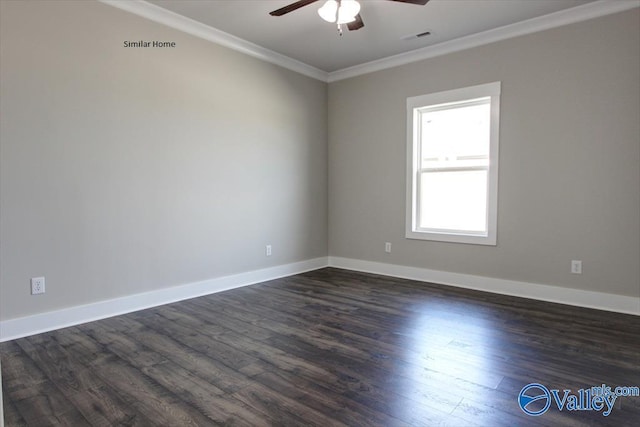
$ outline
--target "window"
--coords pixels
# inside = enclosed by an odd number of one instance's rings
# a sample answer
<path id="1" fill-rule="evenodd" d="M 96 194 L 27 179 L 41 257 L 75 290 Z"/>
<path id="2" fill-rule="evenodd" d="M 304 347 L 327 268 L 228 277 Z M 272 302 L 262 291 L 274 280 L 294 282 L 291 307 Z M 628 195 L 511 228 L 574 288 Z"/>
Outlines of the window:
<path id="1" fill-rule="evenodd" d="M 482 85 L 408 98 L 407 103 L 408 126 L 407 133 L 407 215 L 406 238 L 452 242 L 496 245 L 499 107 L 500 81 Z"/>

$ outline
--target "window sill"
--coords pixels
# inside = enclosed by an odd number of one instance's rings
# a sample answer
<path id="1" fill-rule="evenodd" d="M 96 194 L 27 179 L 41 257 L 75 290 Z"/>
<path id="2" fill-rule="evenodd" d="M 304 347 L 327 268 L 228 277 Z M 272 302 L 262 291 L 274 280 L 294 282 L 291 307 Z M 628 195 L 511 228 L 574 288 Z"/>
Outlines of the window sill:
<path id="1" fill-rule="evenodd" d="M 430 232 L 407 231 L 405 236 L 407 239 L 422 240 L 453 243 L 471 244 L 491 246 L 497 246 L 497 240 L 495 234 L 486 236 L 484 235 L 477 235 L 465 234 Z"/>

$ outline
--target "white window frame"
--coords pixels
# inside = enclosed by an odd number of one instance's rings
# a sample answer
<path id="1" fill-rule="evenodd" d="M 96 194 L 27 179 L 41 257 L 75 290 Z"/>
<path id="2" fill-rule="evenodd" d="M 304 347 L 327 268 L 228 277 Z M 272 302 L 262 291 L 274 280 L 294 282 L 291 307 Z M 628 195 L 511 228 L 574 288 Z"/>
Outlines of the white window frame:
<path id="1" fill-rule="evenodd" d="M 406 201 L 406 238 L 414 239 L 497 246 L 498 171 L 499 147 L 499 123 L 501 82 L 494 82 L 480 85 L 407 98 L 407 178 Z M 486 233 L 474 233 L 461 230 L 434 230 L 420 229 L 417 224 L 418 216 L 418 191 L 420 171 L 420 111 L 445 104 L 453 104 L 485 97 L 490 97 L 490 142 L 487 193 L 487 222 Z"/>

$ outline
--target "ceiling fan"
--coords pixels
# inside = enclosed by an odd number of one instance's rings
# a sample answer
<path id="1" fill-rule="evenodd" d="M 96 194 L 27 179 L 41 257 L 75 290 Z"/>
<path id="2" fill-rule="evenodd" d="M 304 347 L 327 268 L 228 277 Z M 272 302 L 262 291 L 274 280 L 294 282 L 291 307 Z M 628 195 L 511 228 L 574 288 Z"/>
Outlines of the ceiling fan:
<path id="1" fill-rule="evenodd" d="M 342 35 L 341 25 L 345 23 L 350 31 L 357 30 L 365 26 L 360 13 L 360 4 L 354 0 L 327 0 L 324 4 L 318 11 L 319 15 L 325 20 L 332 23 L 337 23 L 339 35 Z M 281 8 L 270 12 L 270 16 L 282 16 L 293 11 L 316 2 L 319 0 L 299 0 Z M 420 5 L 424 5 L 430 0 L 387 0 L 390 1 Z"/>

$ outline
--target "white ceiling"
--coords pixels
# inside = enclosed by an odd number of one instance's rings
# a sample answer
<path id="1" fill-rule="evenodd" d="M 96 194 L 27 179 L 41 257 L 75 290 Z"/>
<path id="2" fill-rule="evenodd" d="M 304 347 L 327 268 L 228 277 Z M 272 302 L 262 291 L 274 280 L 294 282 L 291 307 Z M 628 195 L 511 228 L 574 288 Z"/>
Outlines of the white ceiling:
<path id="1" fill-rule="evenodd" d="M 345 27 L 343 37 L 339 36 L 335 25 L 323 21 L 316 12 L 324 0 L 299 9 L 281 17 L 272 17 L 267 13 L 293 2 L 292 0 L 147 0 L 153 4 L 296 60 L 329 73 L 399 54 L 444 43 L 453 40 L 594 2 L 594 0 L 432 0 L 424 6 L 381 0 L 361 0 L 361 13 L 365 26 L 359 30 L 350 32 Z M 432 35 L 422 38 L 407 38 L 429 30 Z"/>

